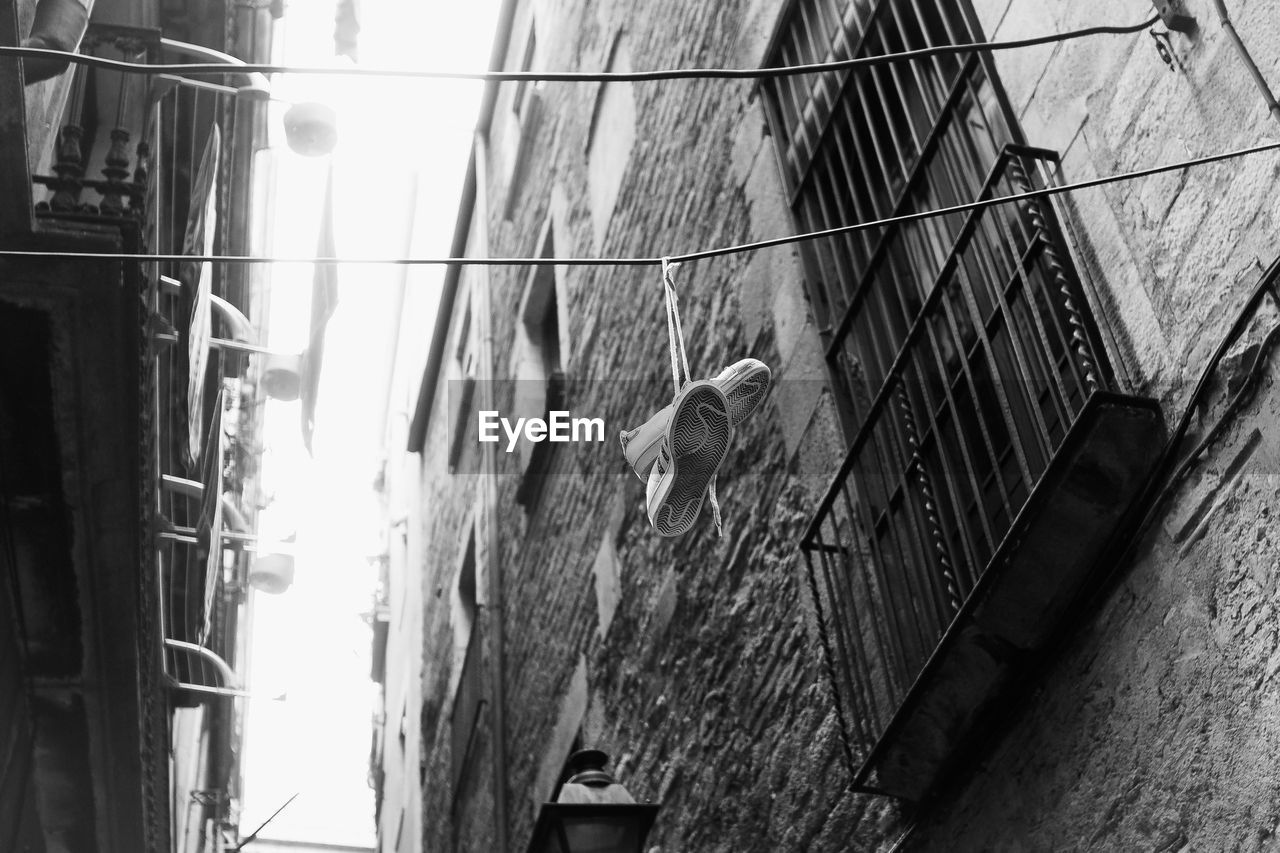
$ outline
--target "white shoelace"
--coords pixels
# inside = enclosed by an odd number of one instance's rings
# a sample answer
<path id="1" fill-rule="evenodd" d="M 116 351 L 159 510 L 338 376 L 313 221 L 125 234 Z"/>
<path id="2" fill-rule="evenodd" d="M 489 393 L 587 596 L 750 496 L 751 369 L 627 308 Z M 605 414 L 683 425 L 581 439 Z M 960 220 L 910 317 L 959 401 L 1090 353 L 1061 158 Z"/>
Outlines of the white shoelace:
<path id="1" fill-rule="evenodd" d="M 683 332 L 678 307 L 678 298 L 673 273 L 681 264 L 671 262 L 668 257 L 662 257 L 661 262 L 664 287 L 671 367 L 675 394 L 679 394 L 685 384 L 692 379 L 689 367 Z M 723 539 L 722 518 L 716 488 L 716 475 L 713 475 L 709 484 L 708 496 L 718 537 Z"/>

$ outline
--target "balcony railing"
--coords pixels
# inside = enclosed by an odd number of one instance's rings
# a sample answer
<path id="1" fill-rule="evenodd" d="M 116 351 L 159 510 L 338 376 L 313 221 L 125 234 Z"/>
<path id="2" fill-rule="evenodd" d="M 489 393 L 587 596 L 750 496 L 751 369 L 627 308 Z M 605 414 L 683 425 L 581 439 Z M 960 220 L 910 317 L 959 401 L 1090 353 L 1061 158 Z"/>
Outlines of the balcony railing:
<path id="1" fill-rule="evenodd" d="M 165 672 L 182 691 L 179 696 L 188 703 L 203 701 L 214 695 L 232 695 L 241 688 L 233 672 L 223 661 L 237 658 L 235 643 L 245 585 L 244 554 L 236 549 L 243 540 L 252 540 L 249 523 L 223 488 L 222 470 L 229 464 L 228 425 L 237 417 L 235 380 L 227 380 L 225 393 L 218 396 L 209 427 L 198 480 L 163 474 L 159 492 L 162 533 L 157 544 L 157 578 L 161 593 L 161 622 L 166 649 Z M 231 402 L 225 407 L 224 396 Z"/>
<path id="2" fill-rule="evenodd" d="M 201 254 L 226 250 L 229 213 L 248 207 L 234 189 L 247 187 L 236 124 L 247 119 L 246 106 L 266 95 L 264 78 L 237 71 L 235 59 L 215 51 L 162 39 L 157 30 L 92 24 L 79 49 L 84 54 L 117 60 L 153 63 L 187 55 L 229 63 L 225 83 L 163 75 L 147 76 L 73 64 L 64 72 L 66 96 L 50 151 L 34 153 L 31 173 L 37 217 L 66 226 L 124 225 L 127 250 L 163 254 Z M 236 630 L 223 563 L 222 543 L 207 528 L 222 525 L 219 513 L 225 502 L 219 479 L 226 451 L 221 441 L 222 353 L 208 354 L 208 340 L 196 324 L 197 286 L 204 271 L 210 291 L 223 290 L 222 271 L 193 262 L 159 261 L 141 265 L 142 303 L 150 352 L 143 369 L 145 445 L 149 456 L 145 469 L 156 515 L 168 533 L 157 540 L 157 579 L 161 609 L 158 629 L 166 643 L 192 643 L 216 655 L 233 656 L 225 646 Z M 206 659 L 170 644 L 164 654 L 165 672 L 177 683 L 224 689 L 226 679 Z M 176 481 L 207 488 L 204 498 L 172 487 Z"/>
<path id="3" fill-rule="evenodd" d="M 225 249 L 226 211 L 244 205 L 230 190 L 244 161 L 236 159 L 236 119 L 245 117 L 243 90 L 220 82 L 122 73 L 111 69 L 72 64 L 66 72 L 66 97 L 51 150 L 35 156 L 32 177 L 37 217 L 65 225 L 123 225 L 128 251 L 162 254 L 204 254 Z M 220 538 L 209 534 L 222 526 L 224 448 L 221 433 L 222 354 L 208 354 L 208 341 L 196 322 L 197 286 L 204 273 L 209 290 L 221 290 L 221 271 L 195 262 L 159 261 L 141 265 L 142 302 L 150 353 L 144 368 L 146 469 L 155 512 L 167 534 L 157 539 L 157 574 L 165 670 L 175 683 L 227 689 L 225 674 L 209 669 L 209 659 L 191 653 L 180 644 L 192 644 L 216 656 L 234 657 L 226 645 L 235 630 Z M 155 29 L 92 24 L 82 41 L 80 53 L 116 60 L 153 63 L 189 54 L 228 62 L 227 81 L 247 84 L 253 96 L 265 94 L 264 81 L 236 70 L 234 58 L 203 48 L 164 40 Z M 205 489 L 203 497 L 173 485 L 179 482 Z"/>
<path id="4" fill-rule="evenodd" d="M 153 368 L 158 391 L 155 406 L 157 468 L 163 476 L 197 480 L 207 493 L 198 499 L 174 489 L 161 490 L 160 515 L 179 528 L 195 531 L 195 536 L 171 538 L 161 544 L 161 579 L 164 596 L 165 638 L 195 643 L 230 657 L 233 649 L 222 647 L 235 632 L 225 621 L 236 616 L 228 601 L 240 593 L 224 569 L 224 543 L 220 534 L 227 516 L 221 473 L 227 461 L 223 425 L 224 355 L 209 350 L 196 321 L 197 291 L 202 272 L 198 263 L 166 261 L 154 264 L 154 286 L 148 295 L 151 315 L 159 325 L 172 324 L 177 342 L 156 347 Z M 151 85 L 146 133 L 152 154 L 144 217 L 144 244 L 157 254 L 203 254 L 207 246 L 218 252 L 225 248 L 225 210 L 237 200 L 227 198 L 234 161 L 235 125 L 238 113 L 235 88 L 215 83 L 162 76 Z M 170 652 L 166 657 L 167 671 L 178 683 L 219 685 L 205 668 L 191 669 L 192 660 Z M 207 272 L 210 290 L 222 289 L 222 270 L 212 265 Z"/>
<path id="5" fill-rule="evenodd" d="M 46 162 L 37 162 L 32 178 L 37 187 L 36 208 L 39 215 L 78 219 L 129 219 L 141 222 L 146 192 L 150 182 L 152 143 L 146 132 L 153 81 L 148 78 L 101 68 L 73 65 L 65 73 L 70 76 L 69 90 L 53 149 Z M 160 57 L 160 36 L 155 30 L 94 24 L 88 28 L 79 51 L 86 55 L 132 62 L 157 62 Z M 46 198 L 40 199 L 40 188 L 46 189 Z"/>
<path id="6" fill-rule="evenodd" d="M 801 543 L 822 616 L 829 666 L 859 784 L 912 799 L 928 788 L 946 755 L 904 756 L 891 736 L 912 726 L 913 715 L 948 689 L 938 672 L 968 665 L 946 640 L 967 630 L 976 611 L 989 612 L 991 584 L 1009 591 L 1009 581 L 984 578 L 994 565 L 1006 570 L 1041 515 L 1067 512 L 1047 496 L 1073 476 L 1070 466 L 1110 429 L 1111 405 L 1124 399 L 1107 392 L 1108 372 L 1084 307 L 1086 301 L 1047 199 L 977 209 L 940 227 L 904 225 L 885 233 L 829 349 L 852 378 L 855 436 Z M 979 198 L 1017 194 L 1044 186 L 1051 180 L 1052 152 L 1006 145 L 982 186 Z M 1143 471 L 1114 470 L 1115 493 L 1097 496 L 1107 520 L 1121 512 Z M 1051 619 L 1074 592 L 1065 588 L 1046 611 L 1019 590 L 1004 597 L 1004 606 L 1027 609 L 1007 618 Z M 978 695 L 926 712 L 964 728 L 986 697 Z M 970 641 L 1028 648 L 1040 641 L 998 633 Z M 1049 589 L 1084 570 L 1074 566 L 1037 579 Z M 1073 532 L 1082 543 L 1106 536 L 1105 524 Z M 1159 426 L 1158 414 L 1140 406 L 1146 427 Z M 1126 461 L 1141 468 L 1146 458 L 1141 450 Z M 960 679 L 976 685 L 982 678 L 969 673 Z M 1116 426 L 1122 444 L 1133 436 Z"/>

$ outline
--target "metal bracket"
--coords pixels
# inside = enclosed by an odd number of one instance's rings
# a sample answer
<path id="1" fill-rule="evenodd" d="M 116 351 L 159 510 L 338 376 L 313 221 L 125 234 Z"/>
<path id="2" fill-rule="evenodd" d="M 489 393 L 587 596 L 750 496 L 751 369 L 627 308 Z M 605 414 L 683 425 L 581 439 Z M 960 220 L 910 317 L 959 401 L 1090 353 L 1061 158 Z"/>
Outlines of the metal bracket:
<path id="1" fill-rule="evenodd" d="M 1166 64 L 1170 71 L 1176 70 L 1174 57 L 1168 31 L 1158 32 L 1153 28 L 1148 31 L 1153 40 L 1156 50 L 1162 61 Z"/>
<path id="2" fill-rule="evenodd" d="M 144 326 L 144 333 L 150 337 L 156 343 L 167 346 L 177 343 L 179 339 L 179 332 L 166 317 L 156 312 L 151 312 L 146 319 Z"/>
<path id="3" fill-rule="evenodd" d="M 1194 32 L 1197 27 L 1196 19 L 1187 12 L 1185 0 L 1152 0 L 1154 6 L 1162 21 L 1168 29 L 1186 34 Z"/>

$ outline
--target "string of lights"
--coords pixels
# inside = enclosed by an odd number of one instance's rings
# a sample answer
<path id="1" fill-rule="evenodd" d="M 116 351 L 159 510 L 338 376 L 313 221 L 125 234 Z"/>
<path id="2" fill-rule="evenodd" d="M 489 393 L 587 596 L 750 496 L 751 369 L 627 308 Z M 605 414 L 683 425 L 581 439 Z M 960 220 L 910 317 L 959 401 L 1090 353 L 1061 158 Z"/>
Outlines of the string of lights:
<path id="1" fill-rule="evenodd" d="M 1130 25 L 1105 25 L 1022 39 L 932 46 L 913 50 L 811 64 L 743 69 L 731 68 L 695 68 L 621 72 L 493 71 L 475 72 L 353 67 L 332 67 L 267 64 L 185 63 L 141 63 L 49 49 L 0 45 L 0 56 L 57 59 L 80 65 L 142 75 L 174 74 L 198 76 L 253 73 L 336 76 L 359 78 L 410 78 L 496 82 L 645 82 L 690 79 L 770 79 L 859 69 L 944 55 L 980 51 L 1002 51 L 1065 41 L 1097 35 L 1138 33 L 1160 20 L 1158 15 L 1139 23 Z"/>
<path id="2" fill-rule="evenodd" d="M 849 233 L 960 213 L 1072 192 L 1210 164 L 1255 154 L 1280 150 L 1280 142 L 1271 142 L 1175 162 L 1012 194 L 979 199 L 942 208 L 930 209 L 817 231 L 777 237 L 753 242 L 654 257 L 508 257 L 486 258 L 460 257 L 289 257 L 86 252 L 16 249 L 0 249 L 0 257 L 22 257 L 31 258 L 245 264 L 409 265 L 522 266 L 660 266 L 664 263 L 683 263 L 749 252 Z"/>

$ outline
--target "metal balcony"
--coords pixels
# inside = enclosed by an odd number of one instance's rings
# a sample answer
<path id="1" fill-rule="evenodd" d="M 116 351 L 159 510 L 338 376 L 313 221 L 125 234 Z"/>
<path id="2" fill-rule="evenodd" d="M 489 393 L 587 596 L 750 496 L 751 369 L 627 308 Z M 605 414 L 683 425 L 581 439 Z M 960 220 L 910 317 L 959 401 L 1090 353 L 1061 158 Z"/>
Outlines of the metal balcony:
<path id="1" fill-rule="evenodd" d="M 862 281 L 834 333 L 830 351 L 851 378 L 853 440 L 801 543 L 817 596 L 831 674 L 858 787 L 915 801 L 928 793 L 981 723 L 984 710 L 1029 652 L 1040 649 L 1081 589 L 1154 463 L 1164 435 L 1161 415 L 1154 402 L 1113 393 L 1078 280 L 1047 199 L 979 209 L 939 225 L 912 223 L 886 232 L 873 253 Z M 980 197 L 1012 195 L 1048 184 L 1054 153 L 1010 144 L 1004 148 L 981 187 Z"/>

